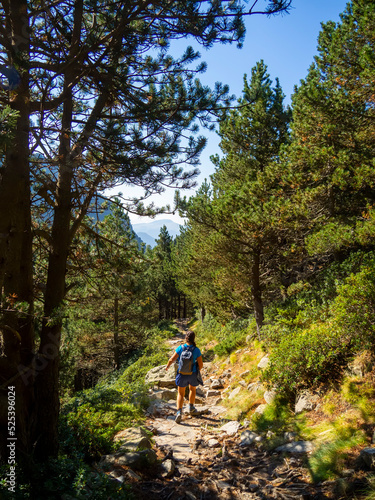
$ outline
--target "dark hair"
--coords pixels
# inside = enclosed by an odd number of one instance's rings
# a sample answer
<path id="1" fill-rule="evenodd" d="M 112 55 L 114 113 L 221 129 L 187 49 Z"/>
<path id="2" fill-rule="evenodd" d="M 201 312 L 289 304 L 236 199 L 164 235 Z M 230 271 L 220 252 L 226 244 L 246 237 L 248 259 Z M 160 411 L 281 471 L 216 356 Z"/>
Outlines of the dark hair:
<path id="1" fill-rule="evenodd" d="M 185 335 L 185 341 L 190 344 L 194 345 L 196 348 L 195 337 L 195 333 L 192 331 L 188 331 Z"/>

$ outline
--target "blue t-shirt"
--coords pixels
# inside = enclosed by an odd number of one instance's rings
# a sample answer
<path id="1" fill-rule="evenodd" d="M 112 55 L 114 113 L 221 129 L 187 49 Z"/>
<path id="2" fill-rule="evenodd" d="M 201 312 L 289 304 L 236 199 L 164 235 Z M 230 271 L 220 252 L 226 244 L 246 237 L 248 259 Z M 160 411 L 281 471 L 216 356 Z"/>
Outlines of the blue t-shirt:
<path id="1" fill-rule="evenodd" d="M 193 372 L 197 372 L 197 365 L 196 360 L 201 356 L 201 352 L 199 348 L 197 347 L 196 346 L 193 352 L 193 366 L 192 370 Z M 176 348 L 176 351 L 179 357 L 184 347 L 189 345 L 185 343 L 184 345 L 181 345 Z"/>

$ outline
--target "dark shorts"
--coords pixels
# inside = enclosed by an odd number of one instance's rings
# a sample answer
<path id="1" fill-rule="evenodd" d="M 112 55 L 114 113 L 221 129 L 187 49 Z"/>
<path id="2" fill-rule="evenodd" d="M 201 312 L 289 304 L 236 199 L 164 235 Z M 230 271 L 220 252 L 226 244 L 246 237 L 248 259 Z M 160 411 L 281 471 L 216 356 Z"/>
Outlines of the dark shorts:
<path id="1" fill-rule="evenodd" d="M 197 372 L 194 372 L 190 375 L 185 375 L 177 374 L 176 377 L 176 385 L 179 387 L 187 387 L 188 385 L 195 386 L 195 387 L 199 385 L 199 383 L 197 379 Z"/>

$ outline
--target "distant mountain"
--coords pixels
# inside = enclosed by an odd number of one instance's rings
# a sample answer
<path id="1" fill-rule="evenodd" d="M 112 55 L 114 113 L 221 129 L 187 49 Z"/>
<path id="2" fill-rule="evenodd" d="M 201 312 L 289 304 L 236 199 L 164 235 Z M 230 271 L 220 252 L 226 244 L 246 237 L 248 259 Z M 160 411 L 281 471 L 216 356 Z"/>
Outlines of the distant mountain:
<path id="1" fill-rule="evenodd" d="M 147 245 L 151 246 L 153 248 L 156 244 L 155 238 L 144 232 L 135 232 L 136 236 L 144 243 Z"/>
<path id="2" fill-rule="evenodd" d="M 175 237 L 180 233 L 180 224 L 168 219 L 162 219 L 160 220 L 155 220 L 150 222 L 144 223 L 132 224 L 133 229 L 136 234 L 141 238 L 143 242 L 152 247 L 154 247 L 159 236 L 161 228 L 165 225 L 170 236 Z"/>

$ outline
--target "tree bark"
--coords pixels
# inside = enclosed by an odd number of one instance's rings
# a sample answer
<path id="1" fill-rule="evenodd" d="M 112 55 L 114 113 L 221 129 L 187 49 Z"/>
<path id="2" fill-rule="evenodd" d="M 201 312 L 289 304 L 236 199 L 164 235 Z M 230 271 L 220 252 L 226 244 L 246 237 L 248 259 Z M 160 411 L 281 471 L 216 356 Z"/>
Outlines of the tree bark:
<path id="1" fill-rule="evenodd" d="M 0 177 L 0 286 L 2 311 L 0 329 L 4 342 L 4 351 L 7 370 L 4 374 L 5 382 L 2 387 L 14 386 L 16 397 L 16 418 L 17 448 L 22 454 L 31 452 L 30 434 L 34 419 L 32 413 L 34 399 L 32 378 L 26 381 L 19 375 L 20 367 L 30 364 L 33 355 L 34 341 L 33 315 L 32 258 L 32 241 L 30 197 L 29 136 L 29 81 L 28 64 L 29 36 L 26 0 L 12 0 L 7 6 L 8 29 L 11 35 L 11 55 L 9 63 L 16 69 L 21 78 L 20 83 L 17 88 L 13 90 L 9 104 L 18 114 L 12 147 L 8 149 Z M 3 458 L 6 436 L 6 422 L 0 421 L 0 453 Z"/>
<path id="2" fill-rule="evenodd" d="M 253 260 L 251 272 L 251 291 L 253 300 L 254 312 L 256 322 L 258 338 L 261 340 L 261 329 L 263 325 L 264 319 L 264 314 L 262 298 L 260 280 L 260 249 L 256 249 L 253 254 Z"/>
<path id="3" fill-rule="evenodd" d="M 119 301 L 118 297 L 115 297 L 114 302 L 114 361 L 116 370 L 119 370 L 120 366 L 119 351 Z"/>

